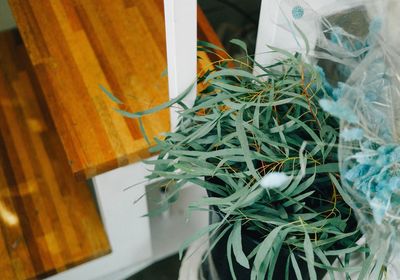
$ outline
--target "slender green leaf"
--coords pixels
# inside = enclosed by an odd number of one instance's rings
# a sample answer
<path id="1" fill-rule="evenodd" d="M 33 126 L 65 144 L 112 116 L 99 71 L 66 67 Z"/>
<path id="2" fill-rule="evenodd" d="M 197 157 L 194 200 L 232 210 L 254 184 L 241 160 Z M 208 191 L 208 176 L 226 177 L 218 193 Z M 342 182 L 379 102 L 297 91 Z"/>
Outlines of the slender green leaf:
<path id="1" fill-rule="evenodd" d="M 227 243 L 227 255 L 228 263 L 231 274 L 233 280 L 237 280 L 236 274 L 234 268 L 232 257 L 232 252 L 233 240 L 233 236 L 232 231 L 228 238 Z"/>
<path id="2" fill-rule="evenodd" d="M 216 223 L 209 225 L 200 229 L 194 234 L 183 242 L 179 250 L 179 258 L 182 259 L 183 253 L 183 252 L 192 242 L 196 240 L 220 226 L 220 223 Z"/>
<path id="3" fill-rule="evenodd" d="M 246 43 L 238 39 L 234 39 L 230 40 L 230 43 L 234 44 L 238 46 L 245 51 L 246 55 L 248 53 L 247 48 L 247 47 Z"/>
<path id="4" fill-rule="evenodd" d="M 140 130 L 145 140 L 148 145 L 151 145 L 151 143 L 148 137 L 143 124 L 142 118 L 138 118 L 138 119 Z"/>
<path id="5" fill-rule="evenodd" d="M 241 221 L 237 221 L 234 225 L 232 232 L 232 245 L 234 254 L 237 262 L 242 266 L 248 269 L 250 268 L 249 262 L 246 256 L 243 251 L 242 244 L 242 230 Z"/>
<path id="6" fill-rule="evenodd" d="M 176 104 L 184 99 L 192 90 L 195 84 L 191 84 L 187 89 L 175 98 L 170 100 L 169 101 L 162 104 L 154 107 L 150 109 L 144 111 L 133 113 L 128 112 L 120 109 L 116 109 L 114 110 L 126 117 L 135 119 L 145 115 L 149 115 L 170 107 L 175 104 Z"/>
<path id="7" fill-rule="evenodd" d="M 257 77 L 253 74 L 247 71 L 239 69 L 225 69 L 217 71 L 211 73 L 205 80 L 205 82 L 208 82 L 213 79 L 220 77 L 225 76 L 242 77 L 247 78 L 251 80 L 259 81 L 258 77 Z"/>
<path id="8" fill-rule="evenodd" d="M 248 139 L 247 139 L 243 124 L 243 116 L 244 106 L 239 112 L 236 121 L 236 127 L 238 135 L 239 140 L 243 151 L 243 155 L 244 157 L 249 170 L 253 177 L 259 180 L 261 179 L 254 166 L 250 153 Z"/>
<path id="9" fill-rule="evenodd" d="M 218 80 L 211 80 L 210 82 L 211 84 L 220 88 L 235 92 L 236 93 L 250 93 L 254 92 L 254 89 L 247 88 L 233 85 L 217 81 Z"/>
<path id="10" fill-rule="evenodd" d="M 311 280 L 317 280 L 317 276 L 316 274 L 314 261 L 314 256 L 313 247 L 309 236 L 307 232 L 308 231 L 305 231 L 304 248 L 305 254 L 307 261 L 307 265 L 309 273 L 310 279 Z"/>
<path id="11" fill-rule="evenodd" d="M 100 89 L 114 102 L 118 104 L 123 104 L 123 102 L 115 96 L 103 86 L 101 85 L 99 85 Z"/>
<path id="12" fill-rule="evenodd" d="M 259 270 L 263 264 L 268 254 L 270 254 L 273 243 L 280 232 L 282 230 L 283 226 L 279 226 L 272 230 L 264 240 L 263 240 L 257 253 L 254 260 L 254 268 L 256 269 L 251 271 L 252 279 L 255 279 L 256 277 L 260 280 L 264 278 L 260 278 Z"/>
<path id="13" fill-rule="evenodd" d="M 298 280 L 302 280 L 303 279 L 300 268 L 299 267 L 298 263 L 294 254 L 291 251 L 290 256 L 292 265 L 295 272 L 295 274 Z"/>

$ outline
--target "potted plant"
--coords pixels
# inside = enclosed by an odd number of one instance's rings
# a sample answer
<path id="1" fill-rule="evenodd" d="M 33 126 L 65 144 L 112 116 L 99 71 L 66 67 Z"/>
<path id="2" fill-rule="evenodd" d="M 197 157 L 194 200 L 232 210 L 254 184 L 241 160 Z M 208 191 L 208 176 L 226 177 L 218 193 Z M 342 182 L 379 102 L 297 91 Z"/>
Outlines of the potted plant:
<path id="1" fill-rule="evenodd" d="M 151 151 L 159 153 L 158 158 L 147 162 L 155 166 L 150 178 L 160 178 L 168 180 L 173 189 L 166 202 L 173 200 L 183 186 L 189 182 L 207 190 L 209 196 L 192 203 L 191 210 L 210 210 L 210 224 L 184 243 L 182 249 L 186 248 L 192 241 L 204 235 L 209 235 L 210 247 L 204 259 L 211 257 L 216 264 L 217 272 L 222 279 L 319 279 L 326 273 L 334 280 L 333 271 L 354 272 L 358 268 L 349 266 L 348 259 L 354 252 L 366 252 L 367 248 L 356 244 L 361 235 L 352 211 L 342 198 L 338 170 L 339 121 L 320 108 L 319 101 L 327 95 L 324 86 L 324 77 L 319 69 L 305 61 L 301 55 L 271 48 L 283 58 L 273 65 L 265 67 L 256 63 L 247 52 L 245 44 L 237 39 L 231 41 L 247 53 L 243 60 L 236 60 L 228 55 L 213 63 L 213 68 L 199 74 L 198 83 L 202 87 L 192 108 L 183 107 L 180 113 L 180 122 L 176 131 L 164 134 L 164 138 L 156 139 Z M 200 43 L 200 49 L 217 55 L 223 50 L 209 43 Z M 186 93 L 156 109 L 161 109 L 181 102 Z M 138 118 L 155 110 L 137 113 L 120 112 L 127 117 Z M 332 265 L 335 260 L 339 260 L 338 268 Z M 258 71 L 253 73 L 253 66 L 257 66 Z"/>

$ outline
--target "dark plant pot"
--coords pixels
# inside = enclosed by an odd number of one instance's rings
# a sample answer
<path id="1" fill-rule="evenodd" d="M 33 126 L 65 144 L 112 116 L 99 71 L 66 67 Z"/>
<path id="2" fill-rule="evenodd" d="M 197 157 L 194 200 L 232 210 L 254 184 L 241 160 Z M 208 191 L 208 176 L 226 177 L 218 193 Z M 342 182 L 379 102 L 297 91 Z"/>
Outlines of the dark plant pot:
<path id="1" fill-rule="evenodd" d="M 210 255 L 206 261 L 202 264 L 202 273 L 204 278 L 208 280 L 228 280 L 233 279 L 231 275 L 227 258 L 227 244 L 229 233 L 228 233 L 223 237 L 221 238 L 212 250 Z M 282 247 L 277 260 L 272 280 L 280 280 L 284 279 L 286 271 L 286 266 L 289 255 L 289 249 Z M 262 241 L 261 237 L 255 238 L 254 234 L 245 228 L 242 231 L 242 244 L 243 250 L 246 255 L 250 254 L 255 247 Z M 250 279 L 251 269 L 247 269 L 236 263 L 233 256 L 233 267 L 235 271 L 236 278 L 242 280 Z M 296 257 L 303 279 L 309 279 L 307 264 L 304 260 Z M 220 214 L 215 211 L 211 211 L 209 216 L 210 224 L 220 221 L 222 219 Z M 288 279 L 297 279 L 292 264 L 289 267 L 289 275 Z M 316 268 L 317 275 L 318 279 L 322 279 L 325 275 L 327 271 Z M 210 244 L 214 241 L 216 237 L 210 237 Z M 250 267 L 252 266 L 252 262 L 250 262 Z"/>
<path id="2" fill-rule="evenodd" d="M 232 278 L 227 257 L 227 245 L 229 232 L 221 238 L 212 250 L 207 260 L 202 265 L 201 269 L 202 279 L 213 280 L 231 280 Z M 249 255 L 258 244 L 263 241 L 263 236 L 258 236 L 244 226 L 242 229 L 242 247 L 245 254 Z M 285 247 L 282 247 L 277 260 L 272 280 L 280 280 L 285 279 L 286 267 L 289 255 L 289 249 Z M 236 262 L 233 256 L 233 266 L 237 280 L 245 280 L 250 279 L 252 260 L 250 262 L 250 269 L 246 269 Z M 221 221 L 223 218 L 223 214 L 215 207 L 211 207 L 209 217 L 209 223 L 212 224 Z M 303 279 L 309 279 L 309 275 L 306 261 L 298 257 L 296 259 L 298 263 Z M 322 279 L 326 275 L 326 270 L 316 268 L 317 276 L 318 279 Z M 297 279 L 295 272 L 291 264 L 289 265 L 289 275 L 288 279 Z M 219 180 L 206 178 L 208 179 L 205 179 L 215 184 L 222 184 Z M 210 236 L 210 245 L 215 240 L 216 236 Z M 214 193 L 208 192 L 208 197 L 215 197 Z M 334 259 L 328 259 L 332 263 Z"/>

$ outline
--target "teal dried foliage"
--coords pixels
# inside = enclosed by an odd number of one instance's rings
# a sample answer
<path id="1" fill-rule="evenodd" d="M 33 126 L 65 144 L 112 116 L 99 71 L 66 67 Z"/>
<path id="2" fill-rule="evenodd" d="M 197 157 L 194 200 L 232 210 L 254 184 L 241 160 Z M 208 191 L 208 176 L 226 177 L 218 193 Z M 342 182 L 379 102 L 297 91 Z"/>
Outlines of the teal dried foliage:
<path id="1" fill-rule="evenodd" d="M 385 143 L 391 143 L 393 138 L 393 132 L 390 127 L 391 115 L 375 104 L 387 104 L 387 97 L 384 93 L 385 89 L 390 85 L 390 81 L 383 56 L 377 54 L 369 63 L 362 74 L 360 83 L 353 84 L 339 83 L 337 87 L 332 87 L 327 81 L 323 82 L 331 94 L 329 99 L 321 99 L 320 104 L 323 109 L 346 123 L 350 124 L 350 128 L 346 128 L 341 131 L 341 137 L 347 142 L 358 141 L 359 150 L 356 148 L 358 161 L 348 164 L 353 167 L 345 171 L 343 175 L 351 186 L 360 191 L 362 196 L 369 202 L 376 223 L 381 224 L 384 216 L 390 208 L 391 197 L 389 190 L 398 190 L 389 184 L 391 176 L 397 176 L 389 171 L 400 163 L 394 159 L 398 153 L 392 155 L 392 151 L 396 148 L 396 145 Z M 370 25 L 370 32 L 364 42 L 357 45 L 352 41 L 347 40 L 342 29 L 338 28 L 332 28 L 333 32 L 331 39 L 333 43 L 340 44 L 351 53 L 361 49 L 366 50 L 357 59 L 364 60 L 369 50 L 373 49 L 381 24 L 379 20 L 373 20 Z M 322 79 L 326 79 L 323 74 Z M 348 160 L 353 161 L 353 157 Z"/>
<path id="2" fill-rule="evenodd" d="M 347 121 L 352 124 L 356 124 L 360 121 L 359 120 L 353 109 L 345 103 L 341 103 L 340 101 L 336 101 L 327 99 L 321 99 L 319 103 L 323 110 L 338 118 L 343 119 Z"/>
<path id="3" fill-rule="evenodd" d="M 348 181 L 348 184 L 354 187 L 370 204 L 375 222 L 380 226 L 387 212 L 393 213 L 398 211 L 398 202 L 400 202 L 400 172 L 399 168 L 400 164 L 400 148 L 396 145 L 385 145 L 373 150 L 367 150 L 357 153 L 357 164 L 353 164 L 349 170 L 345 172 L 344 178 Z"/>
<path id="4" fill-rule="evenodd" d="M 360 277 L 366 277 L 371 273 L 373 280 L 385 271 L 385 266 L 392 253 L 390 248 L 399 242 L 398 234 L 400 211 L 400 147 L 398 141 L 396 103 L 397 99 L 396 92 L 398 88 L 398 70 L 392 66 L 390 59 L 399 59 L 385 48 L 385 44 L 380 36 L 381 21 L 378 19 L 371 22 L 370 31 L 362 46 L 362 56 L 354 55 L 358 65 L 351 73 L 347 82 L 333 89 L 330 97 L 320 105 L 332 114 L 340 119 L 342 123 L 340 152 L 341 158 L 341 175 L 346 194 L 346 201 L 356 210 L 361 226 L 372 249 L 372 257 L 367 261 L 376 264 L 373 270 L 364 268 Z M 356 50 L 351 50 L 349 45 L 344 44 L 344 48 L 350 53 L 361 54 Z M 358 117 L 355 122 L 354 116 Z"/>
<path id="5" fill-rule="evenodd" d="M 347 128 L 343 130 L 340 135 L 345 141 L 349 141 L 362 140 L 364 137 L 364 131 L 360 128 L 351 128 L 349 129 Z"/>

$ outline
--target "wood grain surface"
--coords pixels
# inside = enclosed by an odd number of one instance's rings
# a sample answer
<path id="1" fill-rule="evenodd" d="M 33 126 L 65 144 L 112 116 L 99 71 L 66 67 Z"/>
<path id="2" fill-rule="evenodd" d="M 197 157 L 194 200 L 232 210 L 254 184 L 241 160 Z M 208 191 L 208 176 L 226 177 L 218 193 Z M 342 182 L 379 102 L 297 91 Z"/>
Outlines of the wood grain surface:
<path id="1" fill-rule="evenodd" d="M 148 157 L 148 145 L 143 138 L 137 121 L 125 118 L 114 111 L 113 107 L 132 111 L 145 110 L 168 100 L 167 77 L 162 78 L 161 74 L 166 68 L 166 58 L 163 9 L 162 0 L 42 0 L 10 0 L 9 2 L 38 77 L 72 169 L 77 176 L 87 178 L 141 159 Z M 169 122 L 168 109 L 143 119 L 149 138 L 169 130 Z M 115 94 L 124 104 L 119 106 L 108 99 L 100 89 L 100 84 Z"/>
<path id="2" fill-rule="evenodd" d="M 125 118 L 112 109 L 117 107 L 130 111 L 136 111 L 148 109 L 167 100 L 167 78 L 160 75 L 166 68 L 166 58 L 163 7 L 163 0 L 55 0 L 51 1 L 19 0 L 9 0 L 30 57 L 37 74 L 72 169 L 77 176 L 88 178 L 98 174 L 149 157 L 148 146 L 143 137 L 137 121 Z M 150 139 L 169 129 L 168 109 L 159 113 L 144 118 L 143 122 Z M 199 27 L 211 42 L 218 39 L 200 10 L 199 17 Z M 99 89 L 99 85 L 103 85 L 125 103 L 118 106 L 107 98 Z"/>
<path id="3" fill-rule="evenodd" d="M 167 100 L 167 78 L 160 75 L 166 68 L 166 55 L 163 8 L 163 0 L 42 0 L 9 0 L 14 15 L 41 85 L 73 172 L 78 177 L 87 178 L 148 157 L 148 146 L 141 133 L 137 120 L 127 119 L 115 112 L 113 107 L 135 112 L 148 109 Z M 169 130 L 169 111 L 165 110 L 143 119 L 144 126 L 150 139 L 161 133 Z M 200 28 L 212 40 L 217 37 L 200 10 L 199 22 Z M 109 100 L 98 86 L 102 85 L 117 96 L 124 104 L 118 105 Z"/>
<path id="4" fill-rule="evenodd" d="M 0 33 L 0 276 L 0 280 L 41 279 L 110 252 L 110 247 L 90 190 L 84 181 L 77 182 L 70 169 L 67 158 L 43 98 L 43 94 L 21 40 L 17 31 Z"/>

